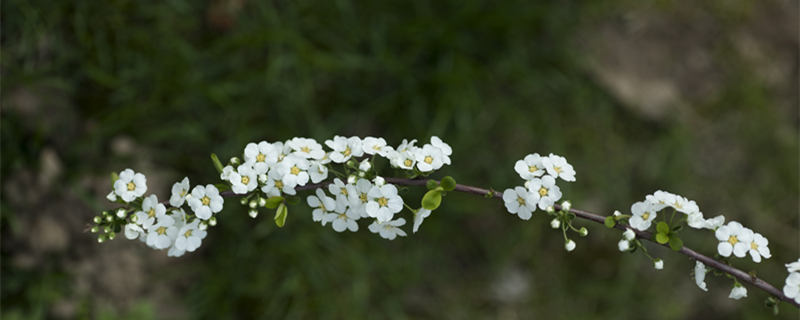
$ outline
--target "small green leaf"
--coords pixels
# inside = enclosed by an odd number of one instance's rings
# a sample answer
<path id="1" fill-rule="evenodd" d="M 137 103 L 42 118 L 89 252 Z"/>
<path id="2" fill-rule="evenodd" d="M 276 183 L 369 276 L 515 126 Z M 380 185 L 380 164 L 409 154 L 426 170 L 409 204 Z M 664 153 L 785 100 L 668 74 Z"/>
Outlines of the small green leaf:
<path id="1" fill-rule="evenodd" d="M 119 179 L 118 173 L 114 172 L 112 172 L 111 175 L 111 182 L 112 186 L 113 186 L 115 182 Z"/>
<path id="2" fill-rule="evenodd" d="M 667 223 L 662 221 L 658 223 L 656 227 L 658 233 L 665 234 L 665 235 L 669 233 L 670 229 Z"/>
<path id="3" fill-rule="evenodd" d="M 657 242 L 661 244 L 665 244 L 669 242 L 669 236 L 666 234 L 662 233 L 658 233 L 655 238 Z"/>
<path id="4" fill-rule="evenodd" d="M 429 210 L 435 210 L 440 206 L 442 198 L 442 187 L 438 187 L 434 189 L 427 192 L 423 197 L 421 203 L 422 207 Z"/>
<path id="5" fill-rule="evenodd" d="M 678 251 L 682 248 L 683 244 L 682 240 L 679 237 L 673 236 L 669 238 L 669 245 L 673 251 Z"/>
<path id="6" fill-rule="evenodd" d="M 608 216 L 607 218 L 606 216 L 604 223 L 607 228 L 612 228 L 615 226 L 616 222 L 613 216 Z"/>
<path id="7" fill-rule="evenodd" d="M 223 167 L 219 159 L 216 154 L 212 153 L 210 156 L 213 163 L 219 174 L 223 172 Z"/>
<path id="8" fill-rule="evenodd" d="M 282 203 L 284 200 L 284 198 L 280 196 L 274 196 L 267 199 L 266 200 L 265 208 L 274 209 L 278 207 L 278 205 Z"/>
<path id="9" fill-rule="evenodd" d="M 445 191 L 452 191 L 455 189 L 456 185 L 456 181 L 450 176 L 446 176 L 441 180 L 440 184 L 444 190 Z"/>
<path id="10" fill-rule="evenodd" d="M 275 215 L 274 220 L 277 226 L 282 228 L 285 224 L 286 219 L 288 215 L 288 209 L 285 204 L 281 203 L 278 207 Z"/>
<path id="11" fill-rule="evenodd" d="M 438 184 L 435 180 L 430 179 L 432 180 L 428 180 L 426 184 L 427 189 L 431 190 L 439 186 L 439 182 Z"/>

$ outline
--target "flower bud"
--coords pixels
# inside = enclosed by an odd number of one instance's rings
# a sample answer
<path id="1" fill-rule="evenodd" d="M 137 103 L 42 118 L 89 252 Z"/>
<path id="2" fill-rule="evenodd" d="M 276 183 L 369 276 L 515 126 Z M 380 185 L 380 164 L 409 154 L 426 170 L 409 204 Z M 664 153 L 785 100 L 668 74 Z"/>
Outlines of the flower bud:
<path id="1" fill-rule="evenodd" d="M 112 231 L 111 227 L 110 226 L 106 226 L 105 228 L 104 226 L 104 232 L 107 233 L 111 233 Z"/>
<path id="2" fill-rule="evenodd" d="M 385 180 L 384 178 L 380 176 L 376 176 L 373 180 L 374 184 L 379 187 L 384 185 L 385 184 Z"/>
<path id="3" fill-rule="evenodd" d="M 571 208 L 571 202 L 567 201 L 563 201 L 561 205 L 562 210 L 569 211 Z"/>
<path id="4" fill-rule="evenodd" d="M 213 226 L 215 226 L 217 223 L 216 217 L 214 217 L 212 216 L 208 221 L 208 225 Z"/>
<path id="5" fill-rule="evenodd" d="M 139 219 L 137 215 L 132 215 L 131 217 L 131 221 L 134 223 L 136 223 L 138 220 Z"/>
<path id="6" fill-rule="evenodd" d="M 356 166 L 356 162 L 355 161 L 351 159 L 346 162 L 346 165 L 349 167 L 354 167 Z"/>
<path id="7" fill-rule="evenodd" d="M 97 239 L 97 241 L 98 243 L 102 243 L 106 240 L 104 235 L 99 235 Z"/>
<path id="8" fill-rule="evenodd" d="M 554 229 L 558 229 L 560 226 L 560 222 L 557 217 L 551 221 L 550 226 Z"/>
<path id="9" fill-rule="evenodd" d="M 126 211 L 123 209 L 121 208 L 116 211 L 116 216 L 121 219 L 125 217 L 126 215 Z"/>
<path id="10" fill-rule="evenodd" d="M 623 234 L 624 239 L 630 241 L 634 239 L 635 238 L 635 234 L 633 230 L 629 228 L 627 228 L 625 232 Z"/>
<path id="11" fill-rule="evenodd" d="M 248 204 L 251 209 L 253 209 L 257 207 L 258 206 L 258 202 L 254 199 L 255 200 L 250 200 L 249 204 Z"/>
<path id="12" fill-rule="evenodd" d="M 258 199 L 258 205 L 261 207 L 265 207 L 267 202 L 266 198 L 260 197 Z"/>
<path id="13" fill-rule="evenodd" d="M 260 174 L 258 177 L 258 181 L 263 184 L 266 184 L 267 180 L 267 174 Z"/>
<path id="14" fill-rule="evenodd" d="M 350 184 L 354 184 L 356 181 L 356 176 L 354 175 L 350 175 L 349 177 L 348 175 L 347 183 Z"/>
<path id="15" fill-rule="evenodd" d="M 97 224 L 98 224 L 102 222 L 102 218 L 99 216 L 95 216 L 93 219 L 94 223 Z"/>
<path id="16" fill-rule="evenodd" d="M 109 233 L 108 235 L 108 239 L 111 240 L 112 240 L 116 237 L 116 233 Z"/>
<path id="17" fill-rule="evenodd" d="M 100 229 L 96 226 L 94 226 L 89 230 L 93 233 L 97 233 L 99 230 Z"/>
<path id="18" fill-rule="evenodd" d="M 613 216 L 618 217 L 622 215 L 622 213 L 620 211 L 616 210 L 615 210 L 613 214 Z"/>
<path id="19" fill-rule="evenodd" d="M 624 252 L 628 251 L 630 249 L 630 245 L 629 241 L 623 239 L 618 242 L 618 247 L 619 251 Z"/>
<path id="20" fill-rule="evenodd" d="M 372 165 L 371 164 L 369 160 L 370 159 L 363 159 L 359 165 L 359 170 L 364 171 L 368 171 L 370 170 Z"/>
<path id="21" fill-rule="evenodd" d="M 240 199 L 240 204 L 243 205 L 247 205 L 248 198 L 247 200 L 247 198 L 244 198 Z"/>
<path id="22" fill-rule="evenodd" d="M 200 223 L 198 227 L 199 227 L 200 230 L 207 230 L 208 226 L 209 225 L 205 222 L 201 222 L 203 223 Z"/>
<path id="23" fill-rule="evenodd" d="M 656 270 L 660 270 L 663 269 L 663 260 L 657 258 L 657 259 L 654 260 L 654 267 Z"/>
<path id="24" fill-rule="evenodd" d="M 254 209 L 250 209 L 252 210 L 249 210 L 249 216 L 252 218 L 256 218 L 258 215 L 258 211 Z"/>
<path id="25" fill-rule="evenodd" d="M 115 217 L 111 215 L 107 215 L 105 219 L 108 222 L 112 222 L 114 218 Z"/>
<path id="26" fill-rule="evenodd" d="M 366 174 L 364 173 L 366 172 L 360 171 L 358 172 L 358 176 L 362 178 L 365 177 Z"/>
<path id="27" fill-rule="evenodd" d="M 237 165 L 241 163 L 240 159 L 237 157 L 232 157 L 229 162 L 233 165 Z"/>
<path id="28" fill-rule="evenodd" d="M 585 227 L 581 227 L 579 230 L 579 235 L 583 237 L 587 236 L 588 234 L 588 229 Z"/>
<path id="29" fill-rule="evenodd" d="M 555 210 L 553 206 L 549 206 L 544 210 L 549 213 L 553 213 Z"/>
<path id="30" fill-rule="evenodd" d="M 573 240 L 569 240 L 569 241 L 565 243 L 565 249 L 569 252 L 574 250 L 576 246 L 576 244 Z"/>

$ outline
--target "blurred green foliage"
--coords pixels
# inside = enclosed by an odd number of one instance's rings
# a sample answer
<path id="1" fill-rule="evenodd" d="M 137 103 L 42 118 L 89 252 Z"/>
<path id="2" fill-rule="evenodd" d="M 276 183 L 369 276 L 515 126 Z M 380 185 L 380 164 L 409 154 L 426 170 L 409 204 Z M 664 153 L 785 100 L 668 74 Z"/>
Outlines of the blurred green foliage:
<path id="1" fill-rule="evenodd" d="M 395 145 L 403 138 L 426 138 L 436 134 L 454 147 L 453 164 L 441 171 L 462 183 L 501 189 L 521 183 L 512 168 L 514 161 L 531 152 L 563 154 L 577 169 L 577 182 L 561 186 L 575 207 L 605 213 L 623 209 L 659 188 L 696 199 L 707 216 L 723 213 L 769 237 L 774 258 L 758 266 L 759 275 L 781 287 L 786 274 L 782 264 L 798 257 L 798 165 L 797 110 L 779 108 L 764 82 L 751 76 L 754 68 L 731 50 L 734 38 L 719 37 L 714 58 L 728 62 L 719 93 L 690 108 L 690 120 L 679 111 L 658 119 L 643 117 L 606 90 L 585 66 L 585 53 L 574 43 L 577 35 L 631 2 L 529 1 L 293 2 L 275 1 L 27 1 L 9 0 L 2 3 L 2 177 L 36 167 L 42 148 L 54 148 L 65 165 L 63 193 L 77 194 L 92 209 L 105 208 L 104 193 L 87 190 L 80 180 L 133 166 L 143 159 L 175 179 L 187 174 L 193 183 L 213 182 L 217 178 L 207 154 L 214 152 L 224 159 L 239 154 L 247 142 L 305 136 L 321 140 L 338 135 L 382 136 Z M 418 233 L 401 240 L 385 241 L 366 231 L 339 234 L 312 222 L 304 205 L 291 206 L 286 228 L 278 229 L 266 214 L 253 221 L 235 202 L 230 202 L 198 253 L 168 263 L 175 268 L 153 271 L 152 279 L 174 284 L 177 300 L 190 318 L 312 318 L 353 319 L 446 318 L 673 319 L 696 318 L 771 318 L 762 293 L 751 289 L 748 299 L 731 304 L 726 298 L 731 284 L 721 279 L 709 279 L 710 293 L 700 292 L 688 276 L 693 263 L 661 247 L 650 250 L 667 261 L 665 271 L 653 271 L 650 261 L 639 255 L 620 255 L 615 249 L 619 234 L 591 224 L 589 238 L 577 239 L 577 250 L 567 255 L 560 237 L 540 215 L 524 222 L 506 213 L 499 202 L 451 192 Z M 76 293 L 69 268 L 55 264 L 23 270 L 3 262 L 3 318 L 46 318 L 53 302 Z M 144 296 L 133 308 L 96 309 L 99 293 L 89 293 L 75 316 L 93 318 L 161 318 L 158 299 Z M 23 235 L 12 227 L 31 208 L 15 207 L 3 199 L 3 240 Z M 723 29 L 732 27 L 749 11 L 715 3 L 708 8 Z M 715 241 L 706 234 L 694 236 L 684 232 L 685 244 L 707 253 L 715 252 Z M 117 137 L 130 137 L 142 151 L 131 155 L 117 155 L 110 144 Z M 508 298 L 499 287 L 521 285 L 528 289 Z M 407 189 L 405 199 L 420 199 L 425 189 Z M 33 111 L 17 98 L 23 93 L 35 101 Z M 14 248 L 3 246 L 4 261 L 15 254 Z M 755 270 L 754 263 L 736 260 L 737 265 Z M 784 315 L 796 312 L 784 304 Z"/>

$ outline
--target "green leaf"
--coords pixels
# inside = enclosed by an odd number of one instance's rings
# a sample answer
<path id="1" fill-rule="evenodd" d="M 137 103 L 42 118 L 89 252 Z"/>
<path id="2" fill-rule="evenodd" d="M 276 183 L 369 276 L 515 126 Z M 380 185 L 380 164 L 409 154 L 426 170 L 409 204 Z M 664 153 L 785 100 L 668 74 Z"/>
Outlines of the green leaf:
<path id="1" fill-rule="evenodd" d="M 450 176 L 446 176 L 441 180 L 440 184 L 444 190 L 445 191 L 452 191 L 455 189 L 456 185 L 456 181 Z"/>
<path id="2" fill-rule="evenodd" d="M 669 236 L 666 234 L 662 233 L 658 233 L 655 238 L 657 242 L 661 244 L 665 244 L 669 242 Z"/>
<path id="3" fill-rule="evenodd" d="M 604 223 L 607 228 L 612 228 L 615 226 L 616 222 L 613 216 L 608 216 L 607 218 L 606 216 Z"/>
<path id="4" fill-rule="evenodd" d="M 670 229 L 667 223 L 662 221 L 658 223 L 656 227 L 658 233 L 662 234 L 666 234 L 665 235 L 669 233 Z"/>
<path id="5" fill-rule="evenodd" d="M 219 159 L 216 154 L 212 153 L 210 156 L 213 163 L 219 174 L 223 172 L 223 167 Z"/>
<path id="6" fill-rule="evenodd" d="M 683 244 L 682 240 L 678 237 L 677 236 L 673 236 L 669 238 L 669 245 L 673 251 L 678 251 L 682 248 Z"/>
<path id="7" fill-rule="evenodd" d="M 224 183 L 213 184 L 217 188 L 219 192 L 223 192 L 231 189 L 229 185 Z"/>
<path id="8" fill-rule="evenodd" d="M 438 184 L 435 180 L 430 179 L 432 180 L 428 180 L 426 184 L 427 189 L 431 190 L 439 186 L 439 182 Z"/>
<path id="9" fill-rule="evenodd" d="M 267 199 L 266 198 L 266 203 L 265 207 L 270 209 L 274 209 L 278 207 L 278 205 L 282 203 L 284 200 L 284 198 L 280 196 L 274 196 Z"/>
<path id="10" fill-rule="evenodd" d="M 274 219 L 275 222 L 278 227 L 283 227 L 287 218 L 288 214 L 288 209 L 284 203 L 280 203 L 280 204 L 277 209 Z"/>
<path id="11" fill-rule="evenodd" d="M 429 210 L 435 210 L 440 206 L 442 198 L 442 187 L 438 187 L 434 189 L 427 192 L 423 197 L 421 203 L 422 207 Z"/>
<path id="12" fill-rule="evenodd" d="M 111 182 L 112 186 L 113 186 L 115 182 L 119 179 L 118 173 L 114 172 L 112 172 L 111 175 Z"/>

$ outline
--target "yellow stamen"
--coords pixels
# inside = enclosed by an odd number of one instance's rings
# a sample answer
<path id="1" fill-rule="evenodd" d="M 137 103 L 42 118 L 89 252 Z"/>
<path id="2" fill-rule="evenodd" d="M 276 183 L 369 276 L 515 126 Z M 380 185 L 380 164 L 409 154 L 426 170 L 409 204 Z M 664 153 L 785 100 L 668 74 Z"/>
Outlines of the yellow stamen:
<path id="1" fill-rule="evenodd" d="M 648 220 L 648 219 L 650 215 L 650 213 L 649 212 L 645 212 L 642 216 L 643 221 L 644 220 Z"/>
<path id="2" fill-rule="evenodd" d="M 208 206 L 210 203 L 210 198 L 207 196 L 205 196 L 201 198 L 201 203 L 206 206 Z"/>
<path id="3" fill-rule="evenodd" d="M 427 156 L 424 158 L 424 162 L 428 164 L 431 164 L 433 160 L 434 159 L 430 156 Z"/>
<path id="4" fill-rule="evenodd" d="M 264 162 L 266 158 L 266 155 L 259 153 L 256 157 L 256 161 L 259 162 Z"/>
<path id="5" fill-rule="evenodd" d="M 164 235 L 166 232 L 167 228 L 163 226 L 160 227 L 156 229 L 157 234 L 162 235 Z"/>
<path id="6" fill-rule="evenodd" d="M 360 199 L 362 203 L 367 203 L 368 201 L 367 195 L 366 193 L 362 193 L 359 195 L 359 199 Z"/>
<path id="7" fill-rule="evenodd" d="M 406 167 L 410 167 L 413 163 L 412 160 L 408 159 L 406 159 L 405 161 L 404 159 L 404 164 Z"/>
<path id="8" fill-rule="evenodd" d="M 151 208 L 148 212 L 148 217 L 154 217 L 155 215 L 155 210 Z"/>
<path id="9" fill-rule="evenodd" d="M 350 156 L 352 151 L 350 147 L 349 146 L 343 151 L 343 155 L 346 156 Z"/>
<path id="10" fill-rule="evenodd" d="M 307 146 L 305 146 L 301 148 L 301 151 L 306 153 L 310 153 L 310 148 Z"/>
<path id="11" fill-rule="evenodd" d="M 758 249 L 758 245 L 754 242 L 751 242 L 751 249 L 756 250 Z"/>
<path id="12" fill-rule="evenodd" d="M 188 238 L 189 237 L 192 235 L 192 231 L 194 230 L 191 229 L 187 230 L 184 234 L 184 236 Z"/>
<path id="13" fill-rule="evenodd" d="M 563 171 L 561 167 L 557 166 L 554 166 L 554 172 L 555 170 L 557 174 L 559 174 Z"/>
<path id="14" fill-rule="evenodd" d="M 529 172 L 531 173 L 535 172 L 539 170 L 537 166 L 533 165 L 531 166 L 529 166 Z"/>
<path id="15" fill-rule="evenodd" d="M 525 201 L 523 198 L 519 197 L 518 196 L 517 202 L 518 202 L 520 206 L 524 206 L 526 202 Z"/>
<path id="16" fill-rule="evenodd" d="M 275 187 L 279 189 L 282 189 L 284 185 L 282 182 L 283 181 L 275 181 Z"/>
<path id="17" fill-rule="evenodd" d="M 547 188 L 541 187 L 538 192 L 542 197 L 546 196 L 548 194 L 548 190 L 546 189 Z"/>
<path id="18" fill-rule="evenodd" d="M 301 170 L 296 166 L 293 166 L 290 170 L 291 174 L 296 175 L 298 175 L 299 174 Z"/>
<path id="19" fill-rule="evenodd" d="M 739 241 L 736 235 L 731 235 L 728 240 L 728 242 L 732 245 L 734 245 L 738 243 Z"/>
<path id="20" fill-rule="evenodd" d="M 378 204 L 382 207 L 386 207 L 388 204 L 388 199 L 384 197 L 382 197 L 377 200 Z"/>
<path id="21" fill-rule="evenodd" d="M 347 196 L 348 194 L 348 193 L 346 188 L 341 188 L 340 190 L 343 195 Z"/>
<path id="22" fill-rule="evenodd" d="M 135 183 L 133 182 L 128 182 L 126 186 L 128 191 L 134 191 L 136 187 Z"/>
<path id="23" fill-rule="evenodd" d="M 242 176 L 241 179 L 241 183 L 247 185 L 249 183 L 250 179 L 248 176 Z"/>

